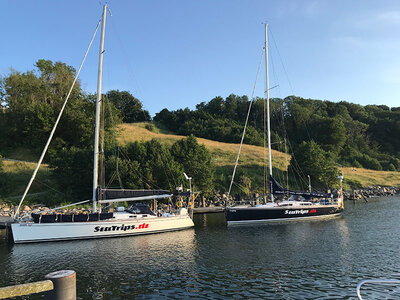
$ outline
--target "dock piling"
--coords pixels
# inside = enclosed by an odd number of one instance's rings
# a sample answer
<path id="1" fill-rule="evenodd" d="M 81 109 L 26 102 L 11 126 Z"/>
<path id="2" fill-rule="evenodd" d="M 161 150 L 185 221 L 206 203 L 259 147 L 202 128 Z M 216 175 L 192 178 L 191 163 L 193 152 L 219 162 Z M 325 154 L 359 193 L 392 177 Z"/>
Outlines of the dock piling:
<path id="1" fill-rule="evenodd" d="M 50 300 L 76 300 L 76 272 L 72 270 L 61 270 L 63 271 L 58 271 L 47 274 L 44 278 L 51 280 L 54 286 L 54 289 L 46 293 L 45 299 Z"/>
<path id="2" fill-rule="evenodd" d="M 45 299 L 58 300 L 76 300 L 76 272 L 72 270 L 63 270 L 50 273 L 45 276 L 46 280 L 42 281 L 23 284 L 12 286 L 4 287 L 0 288 L 0 299 L 5 299 L 20 296 L 25 296 L 33 294 L 46 292 L 45 295 Z"/>

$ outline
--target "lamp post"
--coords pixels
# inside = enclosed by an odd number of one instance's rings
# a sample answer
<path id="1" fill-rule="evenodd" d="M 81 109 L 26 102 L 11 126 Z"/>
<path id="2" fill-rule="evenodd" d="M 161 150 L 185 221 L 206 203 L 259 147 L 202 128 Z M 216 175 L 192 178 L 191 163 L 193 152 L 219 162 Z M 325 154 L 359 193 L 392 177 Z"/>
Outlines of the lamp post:
<path id="1" fill-rule="evenodd" d="M 190 177 L 185 173 L 183 173 L 185 177 L 186 180 L 189 180 L 189 191 L 191 194 L 192 190 L 191 183 L 192 177 Z"/>
<path id="2" fill-rule="evenodd" d="M 185 179 L 189 181 L 189 190 L 188 205 L 190 201 L 192 204 L 193 205 L 194 205 L 194 201 L 192 201 L 192 187 L 191 183 L 192 177 L 190 177 L 184 172 Z"/>

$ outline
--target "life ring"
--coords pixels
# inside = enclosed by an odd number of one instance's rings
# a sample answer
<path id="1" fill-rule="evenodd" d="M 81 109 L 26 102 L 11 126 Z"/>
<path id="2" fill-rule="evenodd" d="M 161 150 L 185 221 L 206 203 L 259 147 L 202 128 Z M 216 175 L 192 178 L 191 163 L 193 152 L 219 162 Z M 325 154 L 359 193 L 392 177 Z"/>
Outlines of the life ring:
<path id="1" fill-rule="evenodd" d="M 180 201 L 176 202 L 177 209 L 178 208 L 180 208 L 182 206 L 181 201 Z"/>

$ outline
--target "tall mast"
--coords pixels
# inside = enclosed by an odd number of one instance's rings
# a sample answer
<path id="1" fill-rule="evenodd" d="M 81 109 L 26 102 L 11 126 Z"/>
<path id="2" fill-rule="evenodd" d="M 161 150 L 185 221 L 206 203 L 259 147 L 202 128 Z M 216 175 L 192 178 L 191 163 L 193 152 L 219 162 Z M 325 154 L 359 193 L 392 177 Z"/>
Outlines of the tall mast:
<path id="1" fill-rule="evenodd" d="M 102 82 L 102 70 L 104 47 L 104 37 L 105 29 L 106 15 L 107 5 L 104 5 L 103 13 L 102 18 L 102 27 L 100 43 L 99 63 L 98 72 L 97 94 L 96 105 L 95 130 L 94 153 L 93 181 L 93 194 L 92 198 L 93 204 L 92 208 L 93 212 L 96 212 L 96 207 L 98 188 L 98 182 L 99 148 L 99 140 L 100 122 L 100 118 L 102 102 L 101 88 Z"/>
<path id="2" fill-rule="evenodd" d="M 267 36 L 268 28 L 268 24 L 265 24 L 265 60 L 266 72 L 265 87 L 266 85 L 265 93 L 267 109 L 266 118 L 267 116 L 267 128 L 268 150 L 269 172 L 269 177 L 273 176 L 272 175 L 272 168 L 271 147 L 271 142 L 270 121 L 270 107 L 269 92 L 269 88 L 268 67 L 268 34 Z M 270 193 L 271 201 L 274 202 L 274 197 L 272 193 L 272 183 L 271 178 L 269 178 L 270 184 Z"/>

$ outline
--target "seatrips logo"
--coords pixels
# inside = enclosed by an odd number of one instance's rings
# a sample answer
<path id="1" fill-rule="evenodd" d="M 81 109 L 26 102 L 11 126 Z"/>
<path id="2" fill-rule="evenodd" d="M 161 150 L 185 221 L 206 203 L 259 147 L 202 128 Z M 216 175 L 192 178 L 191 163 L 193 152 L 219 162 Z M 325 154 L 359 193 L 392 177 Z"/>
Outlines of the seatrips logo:
<path id="1" fill-rule="evenodd" d="M 99 232 L 118 231 L 130 231 L 136 229 L 144 229 L 149 228 L 149 224 L 145 223 L 143 223 L 139 225 L 127 225 L 121 224 L 123 225 L 102 226 L 97 226 L 94 228 L 94 232 Z"/>

